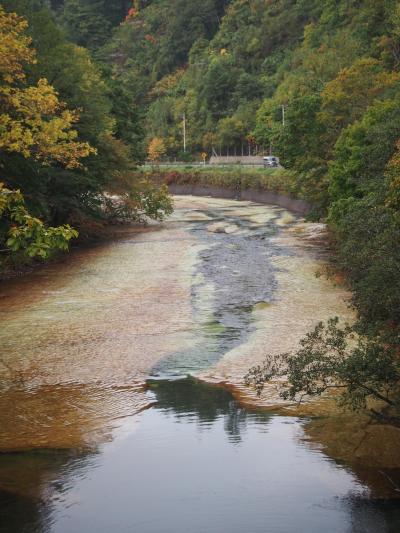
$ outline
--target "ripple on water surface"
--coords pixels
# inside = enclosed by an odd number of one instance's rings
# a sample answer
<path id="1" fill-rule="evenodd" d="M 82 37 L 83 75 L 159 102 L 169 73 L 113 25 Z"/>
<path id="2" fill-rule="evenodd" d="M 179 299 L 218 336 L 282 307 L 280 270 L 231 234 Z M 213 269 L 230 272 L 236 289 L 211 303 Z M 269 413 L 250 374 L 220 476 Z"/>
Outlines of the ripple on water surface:
<path id="1" fill-rule="evenodd" d="M 0 450 L 19 452 L 0 456 L 0 502 L 3 508 L 0 533 L 66 533 L 72 531 L 163 533 L 290 531 L 385 532 L 399 522 L 395 505 L 369 502 L 367 490 L 351 471 L 328 460 L 323 453 L 305 441 L 301 420 L 241 409 L 228 392 L 190 379 L 166 381 L 162 378 L 201 373 L 206 380 L 224 381 L 237 388 L 245 371 L 269 350 L 291 349 L 314 322 L 335 314 L 347 315 L 342 291 L 314 277 L 319 259 L 294 236 L 280 230 L 284 224 L 295 224 L 283 209 L 216 199 L 177 198 L 175 215 L 163 225 L 142 229 L 123 229 L 117 241 L 74 253 L 62 263 L 45 267 L 28 278 L 13 281 L 3 288 L 0 301 L 1 389 Z M 150 374 L 155 378 L 147 392 L 144 384 Z"/>
<path id="2" fill-rule="evenodd" d="M 223 355 L 241 344 L 255 328 L 251 309 L 262 301 L 271 302 L 277 287 L 269 256 L 287 252 L 270 244 L 270 238 L 276 231 L 274 221 L 282 211 L 278 208 L 207 199 L 179 198 L 174 216 L 165 224 L 142 229 L 124 229 L 115 242 L 75 252 L 63 262 L 49 265 L 25 278 L 13 281 L 2 287 L 0 305 L 2 365 L 0 378 L 3 386 L 0 403 L 8 414 L 3 420 L 0 438 L 0 449 L 20 449 L 24 447 L 72 445 L 72 434 L 77 437 L 76 446 L 82 446 L 93 439 L 89 436 L 82 441 L 81 437 L 93 427 L 97 438 L 101 420 L 114 426 L 120 407 L 120 387 L 132 387 L 136 391 L 150 373 L 156 375 L 182 375 L 206 369 L 217 362 Z M 137 392 L 135 402 L 127 402 L 133 413 L 147 404 L 141 392 Z M 238 228 L 234 233 L 215 233 L 207 229 L 218 221 L 228 228 Z M 16 404 L 14 416 L 6 407 Z M 76 430 L 62 431 L 64 418 L 65 426 Z M 119 414 L 127 415 L 125 404 Z"/>

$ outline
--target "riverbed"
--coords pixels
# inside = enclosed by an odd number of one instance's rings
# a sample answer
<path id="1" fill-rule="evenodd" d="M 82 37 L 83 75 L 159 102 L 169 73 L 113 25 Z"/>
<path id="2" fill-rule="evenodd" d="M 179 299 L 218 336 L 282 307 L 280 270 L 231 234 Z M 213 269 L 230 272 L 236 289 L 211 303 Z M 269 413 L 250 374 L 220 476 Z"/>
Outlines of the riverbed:
<path id="1" fill-rule="evenodd" d="M 325 248 L 319 243 L 323 229 L 317 225 L 308 225 L 280 207 L 208 198 L 175 197 L 175 212 L 166 222 L 142 228 L 121 228 L 113 241 L 74 251 L 61 261 L 45 266 L 28 276 L 5 283 L 1 288 L 0 307 L 1 384 L 0 477 L 1 532 L 65 532 L 74 531 L 162 533 L 290 531 L 397 531 L 400 526 L 396 484 L 391 486 L 389 473 L 376 470 L 361 473 L 349 463 L 340 463 L 325 454 L 322 443 L 308 436 L 306 417 L 282 415 L 283 404 L 275 387 L 267 387 L 261 399 L 243 385 L 243 376 L 251 365 L 261 362 L 265 354 L 293 350 L 301 337 L 317 322 L 338 315 L 344 321 L 352 319 L 347 291 L 315 273 L 324 268 Z"/>

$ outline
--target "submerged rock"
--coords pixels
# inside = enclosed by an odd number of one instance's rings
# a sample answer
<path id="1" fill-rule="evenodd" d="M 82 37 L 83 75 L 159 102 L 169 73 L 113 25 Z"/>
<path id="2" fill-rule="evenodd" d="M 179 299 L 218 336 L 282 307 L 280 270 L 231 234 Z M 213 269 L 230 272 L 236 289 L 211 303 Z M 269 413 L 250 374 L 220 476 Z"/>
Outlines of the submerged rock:
<path id="1" fill-rule="evenodd" d="M 234 224 L 228 224 L 223 222 L 220 222 L 209 225 L 207 228 L 208 233 L 209 232 L 216 233 L 224 233 L 228 234 L 236 232 L 239 228 Z"/>

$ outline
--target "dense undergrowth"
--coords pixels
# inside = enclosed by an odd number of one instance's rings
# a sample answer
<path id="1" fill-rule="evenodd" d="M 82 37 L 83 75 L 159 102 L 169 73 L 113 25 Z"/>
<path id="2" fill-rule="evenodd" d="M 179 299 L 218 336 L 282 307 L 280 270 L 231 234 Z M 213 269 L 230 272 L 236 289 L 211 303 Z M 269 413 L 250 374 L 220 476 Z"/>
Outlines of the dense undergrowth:
<path id="1" fill-rule="evenodd" d="M 145 176 L 145 179 L 152 180 L 156 183 L 169 185 L 173 184 L 184 185 L 194 185 L 218 187 L 234 190 L 250 190 L 271 191 L 299 198 L 304 198 L 295 174 L 290 171 L 279 169 L 247 168 L 235 165 L 229 167 L 193 167 L 189 166 L 185 167 L 168 168 L 156 167 L 145 167 L 139 170 L 138 176 Z"/>

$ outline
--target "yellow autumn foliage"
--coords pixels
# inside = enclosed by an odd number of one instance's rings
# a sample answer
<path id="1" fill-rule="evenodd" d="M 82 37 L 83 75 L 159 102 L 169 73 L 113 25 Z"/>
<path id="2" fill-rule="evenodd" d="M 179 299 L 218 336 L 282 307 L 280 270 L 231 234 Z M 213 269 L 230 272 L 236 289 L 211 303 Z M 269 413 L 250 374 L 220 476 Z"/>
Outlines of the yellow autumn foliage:
<path id="1" fill-rule="evenodd" d="M 166 152 L 166 148 L 164 140 L 161 138 L 154 137 L 150 142 L 148 148 L 148 157 L 150 161 L 155 162 L 159 161 L 165 154 Z"/>
<path id="2" fill-rule="evenodd" d="M 161 97 L 167 94 L 171 90 L 176 87 L 186 72 L 186 68 L 180 68 L 171 74 L 166 75 L 157 82 L 150 92 L 149 95 L 150 98 L 156 98 Z"/>
<path id="3" fill-rule="evenodd" d="M 80 159 L 96 152 L 88 143 L 79 141 L 77 132 L 72 126 L 80 119 L 78 113 L 67 109 L 65 104 L 59 101 L 58 94 L 46 79 L 42 79 L 34 86 L 27 86 L 24 70 L 24 66 L 35 63 L 35 52 L 31 47 L 31 39 L 24 34 L 28 23 L 22 18 L 13 13 L 6 13 L 0 5 L 0 150 L 22 154 L 26 158 L 31 157 L 46 165 L 56 161 L 69 169 L 81 167 Z"/>
<path id="4" fill-rule="evenodd" d="M 319 118 L 324 122 L 336 127 L 340 128 L 359 119 L 370 104 L 388 89 L 400 83 L 400 76 L 398 72 L 387 72 L 379 60 L 372 58 L 363 58 L 358 60 L 350 67 L 341 70 L 335 79 L 327 83 L 322 93 L 322 111 Z"/>
<path id="5" fill-rule="evenodd" d="M 23 64 L 30 64 L 35 63 L 35 54 L 34 50 L 30 48 L 31 40 L 28 36 L 24 35 L 24 31 L 28 28 L 28 22 L 14 13 L 5 13 L 0 5 L 0 70 L 2 81 L 8 84 L 12 84 L 16 81 L 25 79 L 25 75 L 23 69 Z"/>
<path id="6" fill-rule="evenodd" d="M 400 139 L 397 143 L 396 148 L 397 148 L 387 166 L 386 176 L 389 182 L 388 184 L 388 188 L 387 205 L 395 209 L 400 209 Z"/>

